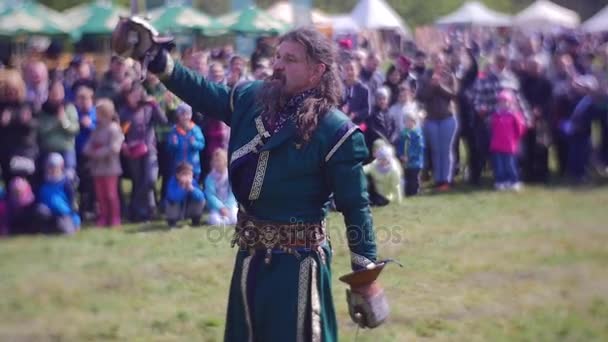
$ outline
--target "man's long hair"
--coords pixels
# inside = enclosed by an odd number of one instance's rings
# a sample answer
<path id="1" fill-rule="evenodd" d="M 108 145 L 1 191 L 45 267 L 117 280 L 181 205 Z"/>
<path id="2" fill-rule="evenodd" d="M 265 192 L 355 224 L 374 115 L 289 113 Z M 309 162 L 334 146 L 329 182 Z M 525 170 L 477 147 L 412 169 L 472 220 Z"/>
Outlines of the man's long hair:
<path id="1" fill-rule="evenodd" d="M 305 48 L 307 60 L 311 65 L 321 63 L 325 65 L 326 69 L 320 81 L 313 94 L 305 99 L 296 116 L 297 136 L 300 141 L 304 143 L 308 142 L 317 126 L 320 118 L 326 114 L 332 107 L 336 107 L 340 102 L 342 94 L 342 84 L 337 70 L 334 45 L 323 34 L 312 28 L 300 28 L 284 34 L 279 40 L 279 44 L 286 41 L 295 42 L 301 45 Z M 288 99 L 279 85 L 269 82 L 265 82 L 257 99 L 263 110 L 263 115 L 267 116 L 271 121 L 275 120 L 276 116 Z"/>

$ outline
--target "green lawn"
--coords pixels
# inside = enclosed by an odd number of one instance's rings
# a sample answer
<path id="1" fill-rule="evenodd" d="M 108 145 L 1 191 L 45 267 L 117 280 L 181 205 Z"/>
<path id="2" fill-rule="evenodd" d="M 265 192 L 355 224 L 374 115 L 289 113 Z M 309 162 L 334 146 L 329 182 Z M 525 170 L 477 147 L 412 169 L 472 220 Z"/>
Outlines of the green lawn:
<path id="1" fill-rule="evenodd" d="M 381 279 L 392 304 L 391 321 L 377 330 L 359 332 L 358 341 L 406 341 L 419 340 L 466 341 L 607 341 L 608 335 L 608 186 L 596 189 L 574 190 L 564 188 L 529 188 L 520 194 L 483 191 L 419 197 L 402 204 L 374 210 L 374 218 L 378 231 L 381 255 L 399 260 L 405 267 L 389 266 Z M 234 252 L 229 246 L 230 230 L 205 228 L 168 231 L 158 224 L 150 226 L 128 226 L 122 231 L 88 229 L 72 237 L 30 237 L 0 241 L 0 341 L 78 341 L 101 340 L 145 341 L 218 341 L 222 339 L 227 293 Z M 340 218 L 333 214 L 329 220 L 336 254 L 334 262 L 334 293 L 342 341 L 354 341 L 356 328 L 349 321 L 344 300 L 344 287 L 336 279 L 350 267 Z"/>

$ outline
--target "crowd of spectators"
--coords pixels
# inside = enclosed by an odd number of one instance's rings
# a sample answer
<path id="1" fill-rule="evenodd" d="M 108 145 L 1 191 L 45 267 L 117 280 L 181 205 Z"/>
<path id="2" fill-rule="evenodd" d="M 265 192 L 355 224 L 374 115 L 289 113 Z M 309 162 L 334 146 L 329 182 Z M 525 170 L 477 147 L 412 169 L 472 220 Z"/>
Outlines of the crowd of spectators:
<path id="1" fill-rule="evenodd" d="M 369 178 L 371 204 L 382 205 L 419 194 L 425 186 L 434 191 L 449 191 L 456 185 L 455 178 L 479 187 L 485 170 L 491 170 L 496 190 L 521 191 L 524 183 L 546 183 L 557 177 L 579 185 L 588 181 L 591 167 L 603 173 L 608 162 L 608 48 L 603 37 L 568 32 L 554 35 L 520 34 L 493 36 L 447 35 L 442 47 L 429 52 L 412 44 L 408 50 L 388 57 L 344 40 L 336 41 L 344 90 L 341 109 L 365 134 L 371 157 L 364 169 Z M 0 71 L 0 168 L 4 187 L 0 194 L 0 224 L 3 235 L 25 233 L 71 233 L 78 230 L 83 220 L 100 226 L 119 227 L 123 221 L 143 222 L 164 217 L 172 228 L 186 217 L 198 226 L 206 210 L 209 224 L 229 225 L 235 223 L 237 206 L 228 181 L 228 142 L 230 127 L 193 110 L 165 88 L 158 78 L 148 72 L 142 83 L 139 64 L 113 55 L 106 70 L 96 70 L 94 60 L 77 54 L 66 68 L 49 68 L 43 59 L 28 55 L 23 64 L 3 67 Z M 262 80 L 272 75 L 273 38 L 259 39 L 256 50 L 249 58 L 235 54 L 231 46 L 213 50 L 186 50 L 181 55 L 181 62 L 210 81 L 232 87 L 242 82 Z M 599 146 L 593 146 L 591 136 L 595 121 L 601 140 Z M 549 166 L 550 151 L 555 151 L 556 169 L 552 176 Z"/>

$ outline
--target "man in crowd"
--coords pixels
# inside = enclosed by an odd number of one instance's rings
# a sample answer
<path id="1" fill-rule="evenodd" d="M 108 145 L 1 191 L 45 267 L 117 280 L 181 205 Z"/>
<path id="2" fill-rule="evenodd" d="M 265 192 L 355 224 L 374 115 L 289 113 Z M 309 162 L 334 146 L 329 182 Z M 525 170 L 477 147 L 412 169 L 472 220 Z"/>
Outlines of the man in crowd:
<path id="1" fill-rule="evenodd" d="M 531 116 L 530 120 L 531 126 L 524 138 L 524 176 L 526 181 L 547 183 L 549 174 L 548 163 L 548 151 L 550 140 L 550 131 L 549 122 L 552 91 L 551 81 L 545 76 L 545 72 L 541 61 L 538 57 L 534 56 L 528 58 L 525 71 L 521 76 L 522 92 L 524 97 L 530 106 Z"/>
<path id="2" fill-rule="evenodd" d="M 376 103 L 374 98 L 377 91 L 384 83 L 384 77 L 379 69 L 380 63 L 380 59 L 377 53 L 371 52 L 365 60 L 365 63 L 361 69 L 359 77 L 363 84 L 366 85 L 369 91 L 370 103 Z"/>
<path id="3" fill-rule="evenodd" d="M 208 76 L 209 80 L 218 84 L 226 84 L 226 78 L 224 66 L 219 62 L 214 62 L 210 64 Z"/>
<path id="4" fill-rule="evenodd" d="M 353 58 L 344 62 L 342 66 L 342 74 L 344 85 L 344 92 L 341 110 L 356 124 L 360 124 L 366 121 L 370 113 L 371 107 L 369 92 L 368 88 L 359 80 L 359 68 L 358 64 Z"/>
<path id="5" fill-rule="evenodd" d="M 127 76 L 127 67 L 124 59 L 117 56 L 112 56 L 110 63 L 110 69 L 104 74 L 97 90 L 97 96 L 100 98 L 109 98 L 118 104 L 121 91 L 121 87 Z"/>
<path id="6" fill-rule="evenodd" d="M 476 182 L 480 177 L 486 162 L 489 155 L 489 143 L 490 139 L 488 127 L 488 119 L 497 110 L 497 103 L 498 95 L 501 91 L 506 90 L 512 91 L 515 97 L 515 104 L 517 108 L 524 116 L 528 124 L 531 119 L 531 115 L 528 109 L 528 105 L 523 96 L 521 89 L 520 82 L 516 74 L 509 68 L 507 55 L 499 51 L 494 57 L 493 64 L 489 65 L 484 71 L 482 76 L 478 79 L 471 90 L 473 107 L 476 115 L 473 119 L 473 133 L 475 137 L 477 156 L 477 161 L 471 171 L 471 178 Z"/>

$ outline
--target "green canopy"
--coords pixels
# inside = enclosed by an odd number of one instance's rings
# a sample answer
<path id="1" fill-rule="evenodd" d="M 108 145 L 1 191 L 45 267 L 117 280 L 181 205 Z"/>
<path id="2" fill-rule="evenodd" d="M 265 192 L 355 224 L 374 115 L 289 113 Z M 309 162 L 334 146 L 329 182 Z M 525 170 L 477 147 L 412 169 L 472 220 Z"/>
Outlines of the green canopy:
<path id="1" fill-rule="evenodd" d="M 69 24 L 70 34 L 74 39 L 78 39 L 83 35 L 110 35 L 116 26 L 120 16 L 128 16 L 128 10 L 115 6 L 109 1 L 98 0 L 94 2 L 80 5 L 67 10 L 64 13 L 66 20 Z"/>
<path id="2" fill-rule="evenodd" d="M 290 29 L 290 25 L 280 20 L 276 19 L 263 10 L 256 7 L 256 6 L 252 6 L 244 10 L 234 12 L 223 16 L 218 19 L 219 23 L 227 28 L 231 32 L 246 35 L 278 35 Z"/>
<path id="3" fill-rule="evenodd" d="M 66 21 L 62 19 L 61 14 L 43 5 L 30 1 L 25 1 L 18 4 L 5 6 L 0 11 L 0 36 L 15 36 L 24 34 L 31 35 L 61 35 L 67 33 Z"/>
<path id="4" fill-rule="evenodd" d="M 151 24 L 160 32 L 174 32 L 193 31 L 191 30 L 199 31 L 204 34 L 212 32 L 216 32 L 220 31 L 222 27 L 218 24 L 216 20 L 196 9 L 189 6 L 180 6 L 177 5 L 173 6 L 158 8 L 149 12 L 148 16 L 151 20 Z"/>

